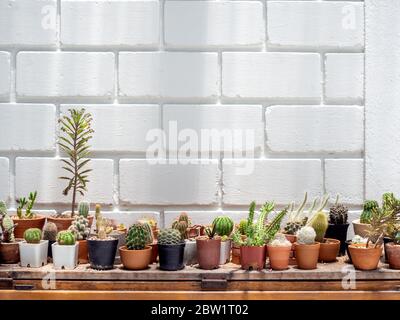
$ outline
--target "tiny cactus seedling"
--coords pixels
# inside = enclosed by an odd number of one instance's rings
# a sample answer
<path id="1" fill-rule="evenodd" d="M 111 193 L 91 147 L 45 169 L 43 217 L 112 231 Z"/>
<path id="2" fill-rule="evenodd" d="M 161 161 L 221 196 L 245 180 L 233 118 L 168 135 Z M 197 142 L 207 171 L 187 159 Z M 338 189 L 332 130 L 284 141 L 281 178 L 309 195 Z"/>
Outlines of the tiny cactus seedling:
<path id="1" fill-rule="evenodd" d="M 39 243 L 42 237 L 42 233 L 40 229 L 36 228 L 31 228 L 24 231 L 24 238 L 27 243 L 34 244 Z"/>
<path id="2" fill-rule="evenodd" d="M 72 232 L 77 240 L 85 240 L 89 236 L 90 230 L 89 225 L 89 221 L 85 216 L 81 215 L 76 215 L 78 216 L 75 216 L 74 220 L 68 230 Z"/>
<path id="3" fill-rule="evenodd" d="M 160 231 L 158 238 L 158 244 L 163 245 L 177 245 L 181 243 L 182 242 L 181 237 L 181 235 L 179 231 L 175 229 L 164 229 Z"/>
<path id="4" fill-rule="evenodd" d="M 233 220 L 230 217 L 226 216 L 220 216 L 216 218 L 215 218 L 213 222 L 214 227 L 215 225 L 216 232 L 218 235 L 223 236 L 230 236 L 233 230 L 234 224 Z"/>
<path id="5" fill-rule="evenodd" d="M 78 212 L 79 216 L 83 216 L 83 217 L 87 218 L 89 213 L 90 207 L 90 206 L 89 202 L 83 201 L 81 201 L 78 206 Z"/>
<path id="6" fill-rule="evenodd" d="M 58 229 L 57 228 L 56 224 L 52 222 L 47 222 L 43 229 L 43 239 L 46 240 L 51 241 L 53 242 L 57 240 Z"/>
<path id="7" fill-rule="evenodd" d="M 63 230 L 65 231 L 60 231 L 57 236 L 57 241 L 59 245 L 74 245 L 76 241 L 75 235 L 71 231 Z"/>
<path id="8" fill-rule="evenodd" d="M 307 245 L 316 243 L 315 242 L 316 234 L 315 230 L 312 227 L 308 226 L 304 226 L 306 227 L 302 227 L 297 233 L 297 242 L 300 244 L 307 244 Z"/>
<path id="9" fill-rule="evenodd" d="M 316 238 L 314 239 L 318 242 L 323 242 L 323 241 L 326 231 L 328 227 L 328 221 L 327 217 L 325 213 L 321 211 L 318 212 L 318 213 L 314 215 L 312 219 L 308 222 L 308 226 L 310 226 L 314 229 L 316 233 Z"/>
<path id="10" fill-rule="evenodd" d="M 136 223 L 130 227 L 128 233 L 126 237 L 126 245 L 128 250 L 142 250 L 146 247 L 149 236 L 149 229 L 142 224 L 138 223 Z"/>

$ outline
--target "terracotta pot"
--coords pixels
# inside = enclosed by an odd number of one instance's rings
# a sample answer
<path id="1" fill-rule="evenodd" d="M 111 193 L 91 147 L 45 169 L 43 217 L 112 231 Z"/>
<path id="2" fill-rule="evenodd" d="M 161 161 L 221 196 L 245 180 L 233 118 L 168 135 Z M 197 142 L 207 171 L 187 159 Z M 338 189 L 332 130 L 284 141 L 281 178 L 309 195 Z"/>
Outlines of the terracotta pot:
<path id="1" fill-rule="evenodd" d="M 140 270 L 148 268 L 151 261 L 152 253 L 151 255 L 152 250 L 152 246 L 147 246 L 142 250 L 128 250 L 126 246 L 124 246 L 119 248 L 120 255 L 122 263 L 125 269 L 132 270 Z"/>
<path id="2" fill-rule="evenodd" d="M 329 224 L 325 236 L 327 238 L 340 240 L 340 247 L 339 254 L 340 256 L 345 255 L 346 251 L 345 243 L 347 239 L 347 233 L 349 225 L 348 223 L 344 224 Z"/>
<path id="3" fill-rule="evenodd" d="M 153 238 L 156 239 L 158 238 L 159 232 L 159 228 L 158 230 L 157 226 L 152 226 L 151 229 L 152 227 Z"/>
<path id="4" fill-rule="evenodd" d="M 219 268 L 220 256 L 221 238 L 210 239 L 206 237 L 196 237 L 197 253 L 197 258 L 199 266 L 202 269 L 209 270 Z"/>
<path id="5" fill-rule="evenodd" d="M 298 268 L 307 270 L 316 269 L 317 267 L 318 260 L 320 247 L 320 243 L 318 242 L 317 242 L 313 244 L 300 244 L 296 242 L 295 245 L 296 259 Z"/>
<path id="6" fill-rule="evenodd" d="M 385 248 L 388 258 L 389 267 L 392 269 L 400 269 L 400 245 L 397 245 L 392 242 L 385 244 Z"/>
<path id="7" fill-rule="evenodd" d="M 15 264 L 19 263 L 20 259 L 19 248 L 19 243 L 24 239 L 16 239 L 15 242 L 11 243 L 0 243 L 0 263 L 7 264 Z"/>
<path id="8" fill-rule="evenodd" d="M 78 240 L 79 244 L 78 251 L 78 263 L 83 264 L 85 264 L 89 262 L 88 255 L 88 249 L 87 240 Z"/>
<path id="9" fill-rule="evenodd" d="M 368 270 L 373 270 L 377 269 L 382 252 L 382 247 L 380 246 L 375 248 L 373 247 L 366 248 L 366 244 L 353 244 L 348 247 L 350 252 L 353 264 L 356 269 L 367 271 Z"/>
<path id="10" fill-rule="evenodd" d="M 360 223 L 360 221 L 359 219 L 352 221 L 354 232 L 355 235 L 358 235 L 364 238 L 367 238 L 369 233 L 368 233 L 371 227 L 370 224 L 369 224 Z"/>
<path id="11" fill-rule="evenodd" d="M 324 242 L 320 242 L 319 259 L 317 259 L 321 262 L 335 262 L 340 250 L 340 247 L 341 243 L 339 240 L 335 239 L 328 238 L 324 238 Z"/>
<path id="12" fill-rule="evenodd" d="M 270 268 L 274 270 L 284 270 L 288 269 L 290 253 L 291 253 L 291 246 L 272 246 L 268 245 L 267 247 L 269 255 L 269 258 Z"/>
<path id="13" fill-rule="evenodd" d="M 152 242 L 154 243 L 150 245 L 152 249 L 152 254 L 150 263 L 153 264 L 151 263 L 156 263 L 158 259 L 158 248 L 157 241 L 154 241 L 156 242 Z"/>
<path id="14" fill-rule="evenodd" d="M 240 247 L 241 263 L 242 269 L 249 270 L 261 270 L 263 269 L 265 265 L 266 255 L 265 246 L 242 246 Z"/>
<path id="15" fill-rule="evenodd" d="M 65 230 L 67 230 L 74 220 L 74 218 L 61 218 L 51 217 L 47 217 L 47 221 L 49 222 L 53 222 L 57 227 L 57 231 L 59 232 Z"/>
<path id="16" fill-rule="evenodd" d="M 289 265 L 296 265 L 297 263 L 295 256 L 295 246 L 294 244 L 297 240 L 297 236 L 295 235 L 288 234 L 284 234 L 287 240 L 291 242 L 292 244 L 292 246 L 289 261 Z"/>
<path id="17" fill-rule="evenodd" d="M 14 234 L 15 238 L 23 238 L 25 230 L 29 229 L 30 228 L 37 228 L 41 230 L 42 230 L 46 220 L 46 217 L 41 215 L 36 215 L 36 218 L 32 219 L 20 219 L 19 220 L 17 216 L 12 216 L 12 221 L 13 219 L 14 224 L 18 224 L 14 229 Z"/>
<path id="18" fill-rule="evenodd" d="M 240 247 L 234 246 L 232 246 L 232 257 L 231 262 L 235 264 L 239 265 L 241 264 L 240 251 Z"/>

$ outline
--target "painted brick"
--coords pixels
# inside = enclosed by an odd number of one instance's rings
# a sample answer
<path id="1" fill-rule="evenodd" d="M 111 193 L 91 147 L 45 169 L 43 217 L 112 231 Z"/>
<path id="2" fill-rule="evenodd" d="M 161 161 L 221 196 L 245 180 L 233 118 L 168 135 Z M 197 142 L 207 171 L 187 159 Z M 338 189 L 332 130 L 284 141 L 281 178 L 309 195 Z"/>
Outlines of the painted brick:
<path id="1" fill-rule="evenodd" d="M 364 192 L 364 159 L 325 159 L 325 184 L 326 192 L 333 197 L 339 194 L 340 198 L 340 202 L 356 205 L 362 205 L 364 198 L 363 194 Z"/>
<path id="2" fill-rule="evenodd" d="M 327 2 L 321 1 L 317 2 L 311 1 L 269 1 L 267 4 L 267 25 L 269 45 L 277 47 L 320 48 L 324 47 L 329 48 L 350 48 L 356 50 L 362 50 L 364 46 L 364 4 L 360 2 Z"/>
<path id="3" fill-rule="evenodd" d="M 182 130 L 193 130 L 193 134 L 200 139 L 194 139 L 193 143 L 190 148 L 194 151 L 200 150 L 204 153 L 208 151 L 224 151 L 225 156 L 233 157 L 232 152 L 248 151 L 253 153 L 257 150 L 259 151 L 263 148 L 264 138 L 262 114 L 262 106 L 258 105 L 226 105 L 222 106 L 200 105 L 167 105 L 163 107 L 163 127 L 168 137 L 174 130 L 175 125 L 179 133 L 185 134 Z M 178 144 L 174 143 L 169 145 L 169 150 L 180 150 L 183 144 L 186 144 L 189 138 L 182 136 L 183 141 Z M 241 142 L 246 138 L 247 130 L 249 133 L 248 146 Z M 235 131 L 239 134 L 239 138 L 235 138 Z M 208 132 L 210 138 L 207 138 L 206 132 Z"/>
<path id="4" fill-rule="evenodd" d="M 88 1 L 62 0 L 61 5 L 61 41 L 64 46 L 126 46 L 157 47 L 159 42 L 159 6 L 158 1 Z"/>
<path id="5" fill-rule="evenodd" d="M 137 220 L 145 218 L 154 218 L 159 226 L 161 223 L 160 216 L 160 212 L 146 211 L 102 211 L 103 218 L 104 217 L 115 221 L 119 224 L 122 223 L 128 228 L 133 224 L 137 222 Z"/>
<path id="6" fill-rule="evenodd" d="M 364 54 L 360 53 L 342 53 L 338 54 L 326 54 L 326 68 L 325 93 L 327 101 L 332 103 L 344 101 L 347 102 L 353 102 L 362 103 L 364 96 Z"/>
<path id="7" fill-rule="evenodd" d="M 0 139 L 0 150 L 9 151 L 50 151 L 55 150 L 55 133 L 56 117 L 55 112 L 56 110 L 54 105 L 16 104 L 0 104 L 0 126 L 3 130 L 4 139 Z"/>
<path id="8" fill-rule="evenodd" d="M 10 54 L 7 52 L 0 52 L 0 99 L 1 101 L 5 101 L 9 99 L 10 89 L 11 74 L 10 63 Z"/>
<path id="9" fill-rule="evenodd" d="M 76 97 L 85 98 L 97 98 L 110 99 L 114 92 L 114 53 L 52 52 L 20 52 L 17 56 L 17 94 L 19 98 L 31 99 L 36 97 L 39 98 L 72 98 Z"/>
<path id="10" fill-rule="evenodd" d="M 61 203 L 70 203 L 71 199 L 71 194 L 68 196 L 63 196 L 62 191 L 66 186 L 66 181 L 57 178 L 67 174 L 62 168 L 62 162 L 57 158 L 37 158 L 21 157 L 16 159 L 16 191 L 17 197 L 25 196 L 33 190 L 38 190 L 38 195 L 37 202 L 42 204 Z M 85 196 L 85 200 L 94 203 L 98 203 L 109 204 L 113 203 L 113 161 L 102 159 L 92 159 L 89 166 L 93 171 L 89 173 L 89 178 L 88 191 Z"/>
<path id="11" fill-rule="evenodd" d="M 353 106 L 274 106 L 267 108 L 266 115 L 267 144 L 270 149 L 275 152 L 361 152 L 363 149 L 364 137 L 364 124 L 363 107 Z"/>
<path id="12" fill-rule="evenodd" d="M 95 132 L 91 141 L 92 151 L 135 152 L 145 152 L 151 143 L 150 141 L 146 141 L 146 135 L 151 130 L 160 127 L 160 121 L 159 106 L 155 105 L 85 105 L 85 109 L 93 115 L 93 128 Z M 62 105 L 61 110 L 63 113 L 67 113 L 69 109 L 74 107 L 74 105 Z"/>
<path id="13" fill-rule="evenodd" d="M 186 99 L 215 100 L 218 92 L 218 62 L 216 53 L 161 53 L 140 52 L 136 53 L 120 53 L 119 60 L 119 84 L 120 96 L 123 98 L 133 98 L 156 101 L 161 99 L 166 100 Z"/>
<path id="14" fill-rule="evenodd" d="M 314 53 L 269 53 L 261 52 L 257 53 L 243 52 L 228 52 L 223 54 L 222 67 L 222 92 L 224 98 L 282 99 L 295 99 L 299 100 L 304 99 L 319 101 L 321 94 L 321 79 L 320 56 Z"/>
<path id="15" fill-rule="evenodd" d="M 0 46 L 6 46 L 55 47 L 57 39 L 56 33 L 57 27 L 56 21 L 57 17 L 57 0 L 4 0 L 0 2 Z"/>
<path id="16" fill-rule="evenodd" d="M 322 174 L 321 161 L 318 159 L 267 159 L 239 160 L 223 159 L 223 175 L 224 193 L 223 200 L 224 204 L 233 205 L 247 205 L 254 200 L 259 204 L 263 204 L 266 200 L 273 201 L 278 204 L 286 205 L 292 201 L 300 201 L 303 197 L 306 190 L 311 198 L 312 198 L 322 193 Z"/>
<path id="17" fill-rule="evenodd" d="M 263 16 L 263 3 L 254 1 L 220 1 L 216 2 L 208 1 L 167 1 L 165 4 L 165 41 L 168 47 L 195 47 L 199 48 L 216 47 L 261 47 L 265 38 L 265 22 Z"/>
<path id="18" fill-rule="evenodd" d="M 9 162 L 8 158 L 0 158 L 0 200 L 7 201 L 9 200 L 10 192 L 10 183 L 9 166 Z"/>
<path id="19" fill-rule="evenodd" d="M 143 159 L 124 159 L 120 161 L 120 201 L 133 204 L 161 204 L 165 205 L 170 204 L 212 204 L 216 202 L 217 185 L 218 177 L 218 160 L 200 161 L 196 164 L 155 164 Z"/>

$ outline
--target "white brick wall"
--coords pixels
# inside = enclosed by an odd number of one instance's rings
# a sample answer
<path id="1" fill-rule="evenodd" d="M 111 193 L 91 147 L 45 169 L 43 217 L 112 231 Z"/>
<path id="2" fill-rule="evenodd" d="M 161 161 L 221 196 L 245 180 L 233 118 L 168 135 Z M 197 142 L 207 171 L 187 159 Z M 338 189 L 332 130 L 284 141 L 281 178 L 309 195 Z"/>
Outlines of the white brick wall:
<path id="1" fill-rule="evenodd" d="M 7 101 L 9 97 L 10 89 L 11 68 L 10 67 L 10 54 L 7 52 L 0 52 L 0 101 L 2 100 Z"/>
<path id="2" fill-rule="evenodd" d="M 5 200 L 6 201 L 10 200 L 9 199 L 10 193 L 10 183 L 9 166 L 9 162 L 8 158 L 0 158 L 0 198 Z"/>

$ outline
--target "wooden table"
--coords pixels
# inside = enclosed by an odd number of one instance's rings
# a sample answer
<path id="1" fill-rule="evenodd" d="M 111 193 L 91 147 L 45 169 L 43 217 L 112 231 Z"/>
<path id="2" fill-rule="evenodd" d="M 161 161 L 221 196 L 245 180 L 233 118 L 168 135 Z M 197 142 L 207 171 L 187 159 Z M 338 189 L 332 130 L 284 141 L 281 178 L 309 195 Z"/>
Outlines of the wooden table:
<path id="1" fill-rule="evenodd" d="M 159 270 L 156 265 L 152 265 L 149 269 L 141 271 L 127 271 L 117 264 L 115 269 L 108 271 L 99 271 L 93 270 L 87 265 L 80 265 L 74 270 L 54 270 L 50 264 L 40 268 L 22 268 L 16 265 L 0 265 L 0 300 L 5 299 L 114 299 L 118 300 L 135 299 L 145 300 L 150 299 L 164 300 L 175 299 L 224 299 L 233 300 L 256 299 L 347 299 L 400 299 L 400 271 L 392 270 L 385 264 L 381 264 L 378 270 L 368 272 L 355 270 L 341 258 L 338 262 L 329 264 L 319 264 L 317 270 L 299 270 L 295 266 L 285 271 L 272 271 L 266 269 L 260 272 L 241 270 L 239 266 L 232 264 L 228 264 L 218 269 L 209 271 L 199 269 L 195 267 L 187 267 L 180 271 L 171 272 Z M 346 280 L 343 288 L 343 277 L 355 279 L 355 287 L 347 287 L 350 283 Z"/>

